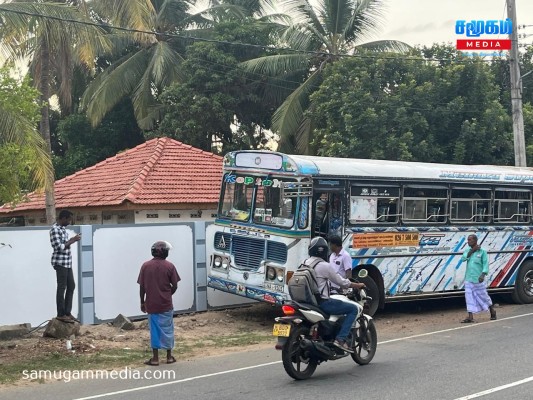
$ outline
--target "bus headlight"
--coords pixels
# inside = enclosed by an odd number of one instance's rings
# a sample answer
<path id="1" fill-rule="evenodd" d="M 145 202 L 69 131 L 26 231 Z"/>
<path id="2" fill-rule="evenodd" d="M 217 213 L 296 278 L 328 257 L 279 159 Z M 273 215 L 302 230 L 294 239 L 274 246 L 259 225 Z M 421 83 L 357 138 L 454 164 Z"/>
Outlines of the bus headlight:
<path id="1" fill-rule="evenodd" d="M 283 282 L 284 278 L 284 271 L 282 269 L 278 269 L 277 272 L 277 279 L 279 282 Z"/>
<path id="2" fill-rule="evenodd" d="M 214 260 L 214 267 L 216 268 L 220 268 L 222 264 L 222 258 L 220 256 L 216 256 Z"/>
<path id="3" fill-rule="evenodd" d="M 226 270 L 227 268 L 228 270 L 229 263 L 228 259 L 223 259 L 222 264 L 222 268 Z"/>
<path id="4" fill-rule="evenodd" d="M 268 267 L 267 270 L 267 279 L 270 280 L 275 280 L 276 276 L 276 272 L 275 268 L 271 267 Z"/>

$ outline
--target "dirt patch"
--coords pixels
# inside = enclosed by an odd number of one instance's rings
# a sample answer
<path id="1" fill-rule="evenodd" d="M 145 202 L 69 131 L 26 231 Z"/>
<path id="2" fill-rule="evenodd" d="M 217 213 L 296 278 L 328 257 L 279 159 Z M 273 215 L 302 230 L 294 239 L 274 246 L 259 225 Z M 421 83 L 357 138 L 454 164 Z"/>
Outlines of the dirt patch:
<path id="1" fill-rule="evenodd" d="M 104 369 L 142 365 L 142 360 L 149 358 L 151 354 L 149 333 L 147 320 L 135 322 L 135 331 L 123 331 L 108 324 L 82 326 L 80 335 L 72 341 L 72 350 L 66 350 L 66 340 L 59 340 L 42 337 L 42 330 L 36 331 L 22 339 L 0 342 L 0 369 L 9 372 L 7 378 L 0 382 L 12 384 L 21 378 L 23 369 Z M 267 304 L 256 304 L 249 307 L 176 316 L 174 320 L 176 343 L 174 353 L 178 361 L 190 360 L 199 356 L 213 356 L 236 351 L 272 347 L 276 340 L 271 334 L 274 318 L 280 314 L 280 310 Z M 460 300 L 444 300 L 446 301 L 409 303 L 398 305 L 388 305 L 387 310 L 376 315 L 375 320 L 380 341 L 460 326 L 466 312 Z M 497 305 L 498 317 L 501 318 L 522 312 L 531 312 L 531 306 L 503 304 Z M 490 320 L 487 312 L 476 317 L 481 322 Z"/>
<path id="2" fill-rule="evenodd" d="M 81 326 L 80 335 L 71 341 L 72 350 L 67 350 L 66 341 L 42 337 L 43 329 L 38 330 L 20 339 L 5 341 L 0 341 L 0 368 L 6 371 L 11 370 L 12 375 L 21 375 L 24 369 L 41 365 L 64 369 L 68 367 L 84 369 L 139 365 L 141 360 L 151 356 L 149 328 L 147 320 L 134 322 L 135 330 L 129 331 L 118 329 L 109 324 L 91 325 Z M 210 356 L 222 354 L 238 349 L 248 349 L 252 347 L 272 345 L 275 339 L 271 334 L 273 320 L 279 313 L 279 309 L 267 304 L 257 304 L 252 306 L 242 308 L 181 315 L 174 317 L 175 335 L 175 357 L 180 361 L 189 360 L 199 355 Z M 4 380 L 0 379 L 0 383 L 13 383 L 14 379 L 7 378 Z"/>

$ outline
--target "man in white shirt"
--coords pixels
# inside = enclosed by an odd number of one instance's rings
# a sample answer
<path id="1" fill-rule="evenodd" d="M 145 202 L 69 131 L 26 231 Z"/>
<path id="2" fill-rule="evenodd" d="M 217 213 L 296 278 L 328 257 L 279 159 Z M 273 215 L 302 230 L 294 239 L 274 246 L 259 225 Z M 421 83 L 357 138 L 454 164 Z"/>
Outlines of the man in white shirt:
<path id="1" fill-rule="evenodd" d="M 328 246 L 326 240 L 320 237 L 315 237 L 311 242 L 308 249 L 310 258 L 304 262 L 307 265 L 312 265 L 317 258 L 323 260 L 315 266 L 316 277 L 321 300 L 318 308 L 331 315 L 345 315 L 345 318 L 333 344 L 345 351 L 352 353 L 355 352 L 346 341 L 352 325 L 360 311 L 358 306 L 352 303 L 349 303 L 336 299 L 329 298 L 330 286 L 333 283 L 345 289 L 350 287 L 358 290 L 366 286 L 362 283 L 356 283 L 339 276 L 327 261 Z"/>
<path id="2" fill-rule="evenodd" d="M 342 245 L 342 241 L 341 237 L 337 236 L 333 236 L 329 238 L 329 242 L 331 253 L 329 258 L 329 262 L 336 272 L 339 275 L 343 278 L 348 279 L 352 278 L 352 259 L 349 253 L 343 249 Z M 340 293 L 340 287 L 332 282 L 331 287 L 332 293 Z"/>

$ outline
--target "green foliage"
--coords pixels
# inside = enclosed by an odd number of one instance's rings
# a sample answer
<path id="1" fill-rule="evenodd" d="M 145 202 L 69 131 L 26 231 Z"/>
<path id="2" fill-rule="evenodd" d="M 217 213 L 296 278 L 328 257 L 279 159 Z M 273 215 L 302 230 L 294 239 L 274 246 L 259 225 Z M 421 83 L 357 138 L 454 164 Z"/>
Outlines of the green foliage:
<path id="1" fill-rule="evenodd" d="M 109 113 L 98 127 L 92 128 L 90 122 L 86 116 L 81 114 L 73 114 L 60 121 L 55 135 L 58 145 L 53 158 L 56 174 L 59 179 L 75 172 L 93 165 L 125 149 L 134 147 L 143 142 L 143 136 L 136 124 L 131 103 L 126 99 Z"/>
<path id="2" fill-rule="evenodd" d="M 513 159 L 511 121 L 504 108 L 499 102 L 499 91 L 489 66 L 477 59 L 465 60 L 460 64 L 441 64 L 422 61 L 414 61 L 388 55 L 371 63 L 364 59 L 347 59 L 339 61 L 326 69 L 324 82 L 311 98 L 315 106 L 310 115 L 316 123 L 316 139 L 313 145 L 319 155 L 333 156 L 469 164 L 511 164 Z"/>
<path id="3" fill-rule="evenodd" d="M 358 1 L 354 0 L 325 0 L 318 2 L 311 2 L 307 0 L 286 0 L 281 2 L 287 9 L 292 21 L 283 32 L 280 42 L 294 50 L 303 50 L 303 53 L 293 53 L 281 55 L 268 55 L 244 62 L 243 67 L 249 71 L 262 74 L 278 80 L 277 85 L 272 85 L 269 89 L 274 97 L 283 97 L 284 101 L 276 110 L 272 117 L 272 129 L 280 135 L 280 150 L 307 154 L 312 153 L 309 145 L 313 138 L 314 112 L 306 112 L 314 109 L 312 94 L 322 82 L 322 73 L 326 65 L 336 63 L 343 54 L 352 54 L 368 51 L 376 53 L 388 51 L 406 51 L 410 47 L 402 42 L 387 40 L 363 43 L 364 37 L 376 32 L 380 24 L 385 1 L 381 0 Z"/>
<path id="4" fill-rule="evenodd" d="M 197 42 L 188 46 L 182 68 L 184 78 L 181 83 L 176 83 L 167 88 L 158 100 L 166 106 L 163 118 L 156 131 L 144 134 L 148 138 L 159 136 L 168 136 L 208 151 L 227 151 L 239 149 L 260 148 L 267 144 L 266 131 L 270 123 L 270 117 L 276 105 L 263 99 L 261 95 L 263 83 L 257 81 L 255 76 L 245 74 L 239 67 L 239 62 L 247 58 L 256 57 L 260 49 L 201 42 Z M 268 43 L 269 29 L 262 31 L 252 22 L 240 21 L 236 22 L 232 21 L 220 23 L 215 29 L 215 37 L 221 40 L 234 41 L 242 41 L 248 43 Z"/>
<path id="5" fill-rule="evenodd" d="M 0 119 L 11 118 L 16 118 L 13 135 L 9 134 L 7 130 L 1 130 L 0 135 L 0 203 L 20 201 L 24 193 L 35 188 L 35 184 L 42 186 L 44 182 L 35 179 L 38 175 L 37 170 L 49 168 L 46 159 L 43 155 L 43 144 L 39 139 L 37 132 L 32 128 L 39 119 L 39 112 L 40 108 L 38 100 L 39 92 L 33 88 L 29 79 L 18 80 L 11 76 L 8 68 L 1 68 L 0 73 Z"/>

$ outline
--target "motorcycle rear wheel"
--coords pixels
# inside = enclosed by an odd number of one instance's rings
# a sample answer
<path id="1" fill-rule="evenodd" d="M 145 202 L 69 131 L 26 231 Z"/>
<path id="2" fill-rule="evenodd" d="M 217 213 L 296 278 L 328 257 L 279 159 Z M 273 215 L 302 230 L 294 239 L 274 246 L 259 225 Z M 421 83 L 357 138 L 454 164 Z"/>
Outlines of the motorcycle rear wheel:
<path id="1" fill-rule="evenodd" d="M 377 350 L 377 332 L 374 324 L 372 320 L 368 321 L 360 322 L 360 327 L 352 329 L 352 336 L 353 340 L 352 345 L 354 349 L 354 353 L 351 354 L 353 360 L 360 365 L 365 365 L 371 362 Z"/>
<path id="2" fill-rule="evenodd" d="M 305 380 L 312 376 L 317 366 L 317 362 L 309 358 L 306 358 L 300 346 L 301 336 L 306 336 L 309 332 L 309 328 L 302 326 L 293 326 L 293 329 L 288 339 L 282 349 L 282 361 L 285 370 L 290 377 L 296 380 Z"/>

